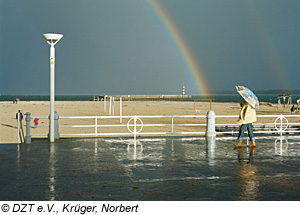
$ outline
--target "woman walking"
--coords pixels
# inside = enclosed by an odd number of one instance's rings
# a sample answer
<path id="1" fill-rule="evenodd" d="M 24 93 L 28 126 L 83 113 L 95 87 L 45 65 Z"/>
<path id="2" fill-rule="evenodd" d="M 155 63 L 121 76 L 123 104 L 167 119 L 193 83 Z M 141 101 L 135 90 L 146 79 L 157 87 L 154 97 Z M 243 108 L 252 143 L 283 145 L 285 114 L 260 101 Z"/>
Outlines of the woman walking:
<path id="1" fill-rule="evenodd" d="M 254 136 L 253 131 L 253 127 L 252 123 L 255 122 L 256 122 L 256 111 L 249 103 L 244 100 L 241 104 L 240 102 L 241 108 L 238 123 L 239 124 L 241 125 L 239 131 L 238 139 L 238 143 L 234 145 L 237 147 L 242 147 L 243 144 L 242 143 L 244 135 L 244 133 L 247 129 L 248 132 L 248 135 L 252 144 L 246 146 L 250 148 L 252 147 L 256 147 L 255 139 Z"/>

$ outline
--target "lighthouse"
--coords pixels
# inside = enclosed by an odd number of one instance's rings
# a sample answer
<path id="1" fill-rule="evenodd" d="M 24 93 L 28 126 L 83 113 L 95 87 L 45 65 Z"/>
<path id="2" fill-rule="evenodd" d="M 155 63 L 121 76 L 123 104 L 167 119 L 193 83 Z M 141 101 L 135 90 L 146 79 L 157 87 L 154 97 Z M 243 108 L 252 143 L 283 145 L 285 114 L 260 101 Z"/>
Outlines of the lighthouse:
<path id="1" fill-rule="evenodd" d="M 186 95 L 185 94 L 185 87 L 183 83 L 182 90 L 182 96 Z"/>

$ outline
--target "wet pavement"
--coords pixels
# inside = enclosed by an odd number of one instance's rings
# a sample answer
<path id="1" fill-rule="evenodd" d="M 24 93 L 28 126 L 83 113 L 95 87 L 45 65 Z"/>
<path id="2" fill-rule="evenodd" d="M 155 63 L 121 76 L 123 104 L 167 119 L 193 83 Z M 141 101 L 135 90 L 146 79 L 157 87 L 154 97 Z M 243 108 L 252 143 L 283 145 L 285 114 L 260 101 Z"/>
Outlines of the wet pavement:
<path id="1" fill-rule="evenodd" d="M 133 139 L 62 139 L 50 144 L 48 140 L 42 139 L 34 139 L 30 145 L 0 144 L 0 167 L 1 171 L 0 186 L 0 200 L 66 200 L 157 200 L 279 200 L 300 201 L 300 136 L 285 136 L 281 139 L 277 136 L 257 137 L 257 146 L 254 151 L 245 146 L 240 149 L 234 149 L 235 138 L 229 136 L 207 141 L 203 138 L 144 138 L 138 139 L 135 146 Z"/>

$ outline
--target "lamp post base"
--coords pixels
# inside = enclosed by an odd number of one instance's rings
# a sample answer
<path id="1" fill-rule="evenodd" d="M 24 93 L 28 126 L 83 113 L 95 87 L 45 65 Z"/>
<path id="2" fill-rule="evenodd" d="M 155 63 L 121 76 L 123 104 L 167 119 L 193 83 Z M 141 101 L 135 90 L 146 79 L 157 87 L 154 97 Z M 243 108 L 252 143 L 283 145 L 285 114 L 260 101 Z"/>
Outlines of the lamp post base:
<path id="1" fill-rule="evenodd" d="M 58 125 L 59 116 L 57 112 L 55 110 L 54 115 L 54 139 L 60 139 L 59 130 L 59 123 Z M 49 127 L 48 139 L 50 139 L 50 132 L 51 128 Z M 49 119 L 50 122 L 50 116 L 48 117 Z"/>

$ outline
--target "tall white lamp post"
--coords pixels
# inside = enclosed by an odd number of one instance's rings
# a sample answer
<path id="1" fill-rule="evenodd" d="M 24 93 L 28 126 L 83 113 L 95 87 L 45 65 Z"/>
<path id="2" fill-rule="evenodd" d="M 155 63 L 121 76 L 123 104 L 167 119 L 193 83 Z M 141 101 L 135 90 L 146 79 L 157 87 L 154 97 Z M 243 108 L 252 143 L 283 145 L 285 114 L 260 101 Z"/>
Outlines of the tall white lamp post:
<path id="1" fill-rule="evenodd" d="M 48 34 L 43 34 L 42 36 L 47 42 L 50 46 L 50 142 L 54 142 L 54 105 L 55 87 L 55 47 L 54 47 L 56 44 L 63 36 L 62 34 L 58 34 L 46 33 Z"/>

